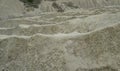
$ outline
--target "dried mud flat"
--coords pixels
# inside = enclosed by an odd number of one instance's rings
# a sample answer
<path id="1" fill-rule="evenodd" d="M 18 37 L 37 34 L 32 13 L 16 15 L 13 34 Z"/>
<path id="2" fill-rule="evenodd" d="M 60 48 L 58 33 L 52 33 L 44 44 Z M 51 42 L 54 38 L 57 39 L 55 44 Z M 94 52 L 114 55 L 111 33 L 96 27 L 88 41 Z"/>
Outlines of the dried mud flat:
<path id="1" fill-rule="evenodd" d="M 29 16 L 31 17 L 26 16 L 14 18 L 2 19 L 0 21 L 0 71 L 120 71 L 120 8 L 118 7 L 103 7 L 105 8 L 84 9 L 80 9 L 72 10 L 64 12 L 58 12 L 42 13 L 36 16 Z"/>

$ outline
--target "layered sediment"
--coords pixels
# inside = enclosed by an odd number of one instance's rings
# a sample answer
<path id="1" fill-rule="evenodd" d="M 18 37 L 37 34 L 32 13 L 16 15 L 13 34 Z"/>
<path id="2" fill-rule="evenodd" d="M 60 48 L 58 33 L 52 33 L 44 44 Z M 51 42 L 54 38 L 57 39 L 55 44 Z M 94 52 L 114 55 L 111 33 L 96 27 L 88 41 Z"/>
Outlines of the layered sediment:
<path id="1" fill-rule="evenodd" d="M 8 0 L 0 0 L 0 14 L 1 18 L 0 23 L 0 71 L 120 71 L 120 19 L 120 15 L 119 0 L 83 0 L 73 0 L 75 1 L 69 0 L 68 1 L 62 0 L 45 0 L 40 2 L 39 7 L 40 8 L 34 8 L 34 6 L 29 5 L 30 7 L 27 7 L 23 4 L 27 2 L 25 2 L 17 0 L 11 0 L 11 2 L 4 2 Z M 24 8 L 32 8 L 35 10 L 31 12 L 29 16 L 28 12 Z M 54 3 L 59 4 L 58 7 L 51 7 L 49 3 Z M 54 9 L 54 11 L 43 7 L 41 6 L 45 5 L 50 7 Z M 62 10 L 63 8 L 63 3 L 64 5 L 64 11 L 59 11 L 55 8 L 61 7 Z M 23 9 L 26 13 L 22 14 Z M 70 2 L 74 3 L 74 5 L 72 5 L 72 7 Z M 66 3 L 70 3 L 70 5 L 66 5 Z M 35 11 L 39 12 L 37 15 Z M 8 4 L 6 7 L 5 8 L 5 4 Z M 37 0 L 33 3 L 35 4 Z M 8 5 L 11 3 L 13 5 Z M 4 3 L 4 4 L 1 4 L 1 2 Z M 11 8 L 9 7 L 13 7 L 13 9 Z M 41 12 L 38 11 L 41 10 Z M 13 16 L 11 17 L 8 16 Z"/>

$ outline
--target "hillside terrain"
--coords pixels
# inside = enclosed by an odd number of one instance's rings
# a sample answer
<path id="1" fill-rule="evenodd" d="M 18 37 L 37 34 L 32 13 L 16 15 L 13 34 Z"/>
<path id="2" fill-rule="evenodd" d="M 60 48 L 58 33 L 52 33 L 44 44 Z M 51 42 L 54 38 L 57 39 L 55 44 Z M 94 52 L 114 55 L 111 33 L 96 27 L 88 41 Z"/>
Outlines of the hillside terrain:
<path id="1" fill-rule="evenodd" d="M 120 71 L 120 16 L 120 0 L 0 0 L 0 71 Z"/>

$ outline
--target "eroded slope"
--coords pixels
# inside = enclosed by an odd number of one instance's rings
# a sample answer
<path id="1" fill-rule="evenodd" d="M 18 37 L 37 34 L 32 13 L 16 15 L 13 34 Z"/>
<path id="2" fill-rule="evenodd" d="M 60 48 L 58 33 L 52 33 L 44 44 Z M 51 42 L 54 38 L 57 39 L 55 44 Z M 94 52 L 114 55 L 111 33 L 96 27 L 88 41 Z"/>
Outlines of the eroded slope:
<path id="1" fill-rule="evenodd" d="M 25 17 L 21 17 L 9 19 L 4 19 L 0 21 L 0 71 L 120 71 L 120 35 L 120 10 L 118 7 L 116 8 L 111 7 L 113 8 L 107 8 L 95 9 L 87 10 L 81 9 L 83 10 L 78 10 L 61 13 L 43 13 L 38 16 Z"/>

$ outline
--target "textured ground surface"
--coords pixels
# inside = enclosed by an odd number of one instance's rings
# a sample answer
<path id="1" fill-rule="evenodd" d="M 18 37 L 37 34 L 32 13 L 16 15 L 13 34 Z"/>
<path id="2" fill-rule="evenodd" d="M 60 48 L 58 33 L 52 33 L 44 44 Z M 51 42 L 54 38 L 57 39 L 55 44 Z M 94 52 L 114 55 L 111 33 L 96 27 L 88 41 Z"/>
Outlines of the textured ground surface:
<path id="1" fill-rule="evenodd" d="M 10 17 L 7 16 L 11 15 L 11 13 L 0 5 L 0 17 L 1 15 L 0 24 L 0 71 L 120 71 L 120 7 L 113 6 L 96 8 L 88 9 L 76 9 L 67 11 L 63 12 L 50 12 L 31 15 L 24 15 L 20 16 L 22 7 L 15 11 L 20 11 Z M 111 1 L 113 0 L 107 0 L 112 3 L 108 4 L 110 5 L 119 4 L 120 0 Z M 84 0 L 85 2 L 89 2 L 88 5 L 92 7 L 92 6 L 89 1 L 93 2 L 92 1 L 92 0 L 86 1 L 88 0 Z M 96 2 L 92 4 L 94 4 L 99 3 L 100 0 L 93 0 Z M 17 4 L 20 8 L 20 5 L 24 7 L 22 4 L 18 2 Z M 2 2 L 6 3 L 7 0 L 0 0 Z M 82 0 L 75 0 L 76 2 L 78 1 L 83 2 Z M 101 0 L 101 2 L 106 2 L 105 0 Z M 57 0 L 60 1 L 59 3 L 63 2 L 62 1 L 62 0 Z M 16 0 L 10 0 L 13 1 L 18 1 Z M 84 7 L 88 7 L 83 5 L 82 5 Z M 46 1 L 50 1 L 52 0 L 48 0 Z"/>

